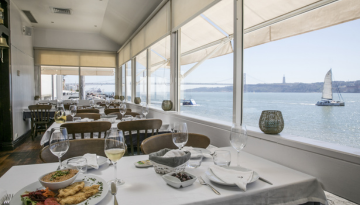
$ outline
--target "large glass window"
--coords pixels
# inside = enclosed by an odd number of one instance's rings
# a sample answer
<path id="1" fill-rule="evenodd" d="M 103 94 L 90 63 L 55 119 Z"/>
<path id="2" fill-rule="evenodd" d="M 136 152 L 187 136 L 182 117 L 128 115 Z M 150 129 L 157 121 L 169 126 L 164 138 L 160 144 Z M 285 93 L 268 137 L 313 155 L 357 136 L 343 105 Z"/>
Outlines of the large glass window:
<path id="1" fill-rule="evenodd" d="M 137 55 L 135 59 L 136 61 L 136 85 L 135 83 L 136 89 L 136 96 L 134 97 L 139 97 L 141 98 L 141 102 L 146 102 L 147 100 L 147 71 L 146 67 L 147 61 L 147 52 L 146 50 Z"/>
<path id="2" fill-rule="evenodd" d="M 113 68 L 105 68 L 85 67 L 81 67 L 81 74 L 82 82 L 84 85 L 84 97 L 86 100 L 93 99 L 101 99 L 114 98 L 115 92 L 115 69 Z"/>
<path id="3" fill-rule="evenodd" d="M 232 31 L 228 32 L 224 31 L 222 26 L 223 22 L 232 23 L 232 15 L 220 15 L 223 21 L 216 21 L 217 19 L 213 17 L 214 12 L 221 8 L 222 4 L 216 4 L 214 7 L 195 18 L 181 28 L 181 75 L 179 79 L 181 84 L 180 105 L 180 109 L 181 113 L 191 114 L 203 117 L 224 121 L 231 122 L 233 113 L 233 91 L 232 87 L 233 83 L 233 66 Z"/>
<path id="4" fill-rule="evenodd" d="M 49 66 L 41 66 L 41 99 L 49 99 L 53 100 L 60 99 L 65 100 L 73 98 L 77 98 L 78 100 L 79 94 L 79 67 L 71 67 Z"/>
<path id="5" fill-rule="evenodd" d="M 244 66 L 245 77 L 244 110 L 243 116 L 245 124 L 255 127 L 259 127 L 259 119 L 263 110 L 278 110 L 282 112 L 285 124 L 282 134 L 304 137 L 351 147 L 360 148 L 360 125 L 359 121 L 360 107 L 360 72 L 359 68 L 360 38 L 360 19 L 340 24 L 336 22 L 331 26 L 332 22 L 338 19 L 326 16 L 342 16 L 341 13 L 331 13 L 332 10 L 337 8 L 336 4 L 342 4 L 341 8 L 345 11 L 346 6 L 352 7 L 344 1 L 333 3 L 272 25 L 261 30 L 256 30 L 245 35 Z M 341 106 L 337 101 L 344 101 L 345 106 Z M 245 22 L 252 21 L 245 18 Z M 323 23 L 320 19 L 326 19 Z M 284 10 L 279 7 L 278 11 Z"/>
<path id="6" fill-rule="evenodd" d="M 149 70 L 149 83 L 150 87 L 149 91 L 151 103 L 152 106 L 161 108 L 162 100 L 170 100 L 170 36 L 168 36 L 158 42 L 151 47 L 150 60 L 151 58 L 151 66 Z"/>
<path id="7" fill-rule="evenodd" d="M 131 95 L 132 87 L 132 79 L 131 75 L 132 77 L 131 66 L 132 68 L 131 64 L 131 60 L 126 63 L 126 96 L 127 94 L 126 98 L 128 102 L 131 102 L 131 96 L 132 94 Z"/>

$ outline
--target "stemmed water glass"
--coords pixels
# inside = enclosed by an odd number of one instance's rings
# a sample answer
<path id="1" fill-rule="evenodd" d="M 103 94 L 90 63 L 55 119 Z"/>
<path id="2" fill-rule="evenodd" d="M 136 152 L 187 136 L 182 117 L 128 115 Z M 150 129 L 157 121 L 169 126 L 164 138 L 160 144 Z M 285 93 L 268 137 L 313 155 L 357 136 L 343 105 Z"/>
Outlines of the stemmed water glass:
<path id="1" fill-rule="evenodd" d="M 110 100 L 108 98 L 105 102 L 106 108 L 109 108 L 110 104 Z"/>
<path id="2" fill-rule="evenodd" d="M 52 128 L 51 132 L 50 145 L 50 150 L 52 153 L 53 154 L 58 157 L 59 161 L 59 165 L 58 170 L 63 168 L 62 164 L 61 163 L 61 158 L 68 150 L 70 146 L 69 140 L 68 137 L 67 129 L 63 127 L 59 127 L 57 128 Z"/>
<path id="3" fill-rule="evenodd" d="M 144 104 L 146 105 L 142 106 L 142 113 L 145 117 L 146 120 L 146 116 L 149 112 L 149 105 L 148 104 Z"/>
<path id="4" fill-rule="evenodd" d="M 172 133 L 172 138 L 173 142 L 180 150 L 184 147 L 188 140 L 188 133 L 187 124 L 185 123 L 175 123 L 174 126 L 174 131 Z"/>
<path id="5" fill-rule="evenodd" d="M 123 118 L 126 112 L 127 108 L 126 109 L 126 104 L 123 103 L 121 104 L 120 105 L 119 111 L 122 116 L 122 118 Z"/>
<path id="6" fill-rule="evenodd" d="M 237 152 L 237 166 L 240 166 L 239 159 L 240 151 L 246 146 L 248 137 L 247 138 L 247 133 L 246 126 L 244 125 L 233 124 L 231 128 L 230 137 L 230 142 L 232 146 Z"/>
<path id="7" fill-rule="evenodd" d="M 127 147 L 126 146 L 124 139 L 123 131 L 116 128 L 113 128 L 108 131 L 107 130 L 107 135 L 105 139 L 104 151 L 105 151 L 106 156 L 110 159 L 114 166 L 114 173 L 115 179 L 109 182 L 110 184 L 114 181 L 117 186 L 124 184 L 125 183 L 122 179 L 117 179 L 117 161 L 119 161 L 123 156 Z"/>
<path id="8" fill-rule="evenodd" d="M 92 108 L 95 107 L 95 101 L 94 100 L 90 100 L 89 103 Z"/>
<path id="9" fill-rule="evenodd" d="M 77 113 L 77 106 L 75 105 L 70 105 L 69 107 L 70 113 L 72 117 L 72 118 L 74 122 L 74 118 Z"/>

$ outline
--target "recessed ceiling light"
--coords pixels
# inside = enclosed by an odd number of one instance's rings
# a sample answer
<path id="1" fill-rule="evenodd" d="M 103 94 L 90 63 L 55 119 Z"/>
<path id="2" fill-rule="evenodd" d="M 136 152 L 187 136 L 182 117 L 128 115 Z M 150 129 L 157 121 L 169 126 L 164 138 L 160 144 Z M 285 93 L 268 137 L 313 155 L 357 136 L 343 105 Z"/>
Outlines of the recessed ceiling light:
<path id="1" fill-rule="evenodd" d="M 97 25 L 94 25 L 94 27 L 97 27 Z"/>
<path id="2" fill-rule="evenodd" d="M 51 23 L 54 23 L 52 20 Z"/>

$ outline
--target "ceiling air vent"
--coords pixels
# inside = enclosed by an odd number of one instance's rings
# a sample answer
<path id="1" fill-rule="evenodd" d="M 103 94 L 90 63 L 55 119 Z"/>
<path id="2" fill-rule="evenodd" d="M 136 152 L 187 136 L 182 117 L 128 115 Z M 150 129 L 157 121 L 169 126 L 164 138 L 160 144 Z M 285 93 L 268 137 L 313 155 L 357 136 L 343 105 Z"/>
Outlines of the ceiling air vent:
<path id="1" fill-rule="evenodd" d="M 38 23 L 30 11 L 24 10 L 22 10 L 23 12 L 29 20 L 31 23 Z"/>
<path id="2" fill-rule="evenodd" d="M 50 7 L 50 8 L 53 13 L 60 14 L 64 14 L 71 15 L 71 9 L 61 8 Z"/>

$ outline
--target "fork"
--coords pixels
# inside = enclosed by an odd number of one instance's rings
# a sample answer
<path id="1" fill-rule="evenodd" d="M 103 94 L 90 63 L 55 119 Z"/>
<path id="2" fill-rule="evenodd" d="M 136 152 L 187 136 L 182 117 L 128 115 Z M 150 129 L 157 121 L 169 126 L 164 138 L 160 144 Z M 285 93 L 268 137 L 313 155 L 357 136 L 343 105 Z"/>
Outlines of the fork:
<path id="1" fill-rule="evenodd" d="M 13 196 L 13 194 L 7 194 L 4 200 L 2 205 L 9 205 L 11 200 Z"/>
<path id="2" fill-rule="evenodd" d="M 209 184 L 204 181 L 200 175 L 198 178 L 198 179 L 201 185 L 206 185 L 212 189 L 217 195 L 220 195 L 220 192 L 219 192 Z"/>

